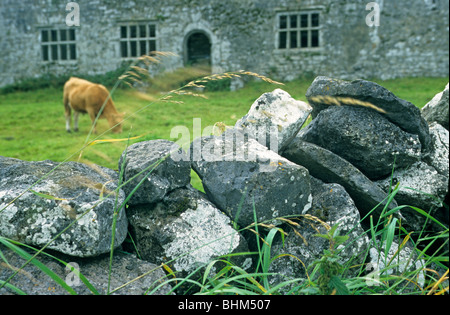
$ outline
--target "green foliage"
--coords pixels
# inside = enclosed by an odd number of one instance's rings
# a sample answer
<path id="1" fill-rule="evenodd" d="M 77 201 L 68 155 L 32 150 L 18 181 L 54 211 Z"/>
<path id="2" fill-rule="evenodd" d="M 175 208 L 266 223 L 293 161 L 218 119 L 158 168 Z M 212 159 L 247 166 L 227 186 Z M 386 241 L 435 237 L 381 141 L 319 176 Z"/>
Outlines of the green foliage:
<path id="1" fill-rule="evenodd" d="M 16 83 L 5 86 L 0 88 L 0 95 L 19 92 L 35 91 L 50 88 L 62 88 L 71 75 L 64 75 L 56 76 L 50 73 L 48 73 L 36 78 L 25 78 L 20 80 Z M 130 62 L 124 62 L 120 67 L 116 69 L 103 74 L 94 75 L 80 74 L 74 75 L 109 87 L 113 86 L 117 82 L 117 78 L 126 71 L 130 64 Z"/>
<path id="2" fill-rule="evenodd" d="M 37 78 L 25 78 L 14 84 L 8 85 L 0 88 L 0 95 L 12 93 L 16 92 L 20 92 L 33 91 L 48 88 L 58 88 L 63 86 L 65 82 L 69 79 L 69 76 L 56 76 L 52 74 L 47 74 Z"/>
<path id="3" fill-rule="evenodd" d="M 228 78 L 226 79 L 215 81 L 211 81 L 205 84 L 205 91 L 209 92 L 228 91 L 229 91 L 231 82 L 231 79 Z"/>
<path id="4" fill-rule="evenodd" d="M 327 295 L 331 294 L 335 289 L 337 294 L 342 295 L 348 295 L 349 291 L 340 278 L 343 271 L 343 267 L 339 262 L 341 259 L 337 252 L 337 247 L 347 241 L 349 237 L 347 235 L 341 236 L 338 228 L 338 224 L 336 224 L 325 234 L 317 234 L 314 236 L 323 238 L 328 240 L 330 245 L 328 250 L 324 250 L 324 253 L 321 259 L 317 260 L 313 265 L 318 265 L 320 274 L 317 280 L 317 284 L 319 289 L 320 294 Z"/>

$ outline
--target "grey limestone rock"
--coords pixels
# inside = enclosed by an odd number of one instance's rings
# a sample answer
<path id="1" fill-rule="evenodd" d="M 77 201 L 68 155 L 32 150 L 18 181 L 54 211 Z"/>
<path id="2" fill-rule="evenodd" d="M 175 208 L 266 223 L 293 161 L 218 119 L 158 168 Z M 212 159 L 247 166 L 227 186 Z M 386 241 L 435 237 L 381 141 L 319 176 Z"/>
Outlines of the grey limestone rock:
<path id="1" fill-rule="evenodd" d="M 361 218 L 365 216 L 374 209 L 372 213 L 375 217 L 380 215 L 385 205 L 388 194 L 381 189 L 350 163 L 337 155 L 321 147 L 304 141 L 297 137 L 288 147 L 282 155 L 288 159 L 307 168 L 311 175 L 327 183 L 336 183 L 343 186 L 354 201 L 361 214 Z M 398 205 L 394 201 L 387 206 L 392 209 Z"/>
<path id="2" fill-rule="evenodd" d="M 130 146 L 122 155 L 119 161 L 119 172 L 123 172 L 123 181 L 128 182 L 123 188 L 127 196 L 135 189 L 144 178 L 146 178 L 138 189 L 134 193 L 128 202 L 131 205 L 153 203 L 162 200 L 166 194 L 175 189 L 188 185 L 190 181 L 190 164 L 187 158 L 183 159 L 173 159 L 171 154 L 175 153 L 179 155 L 183 153 L 180 147 L 171 141 L 163 140 L 152 140 L 138 143 Z"/>
<path id="3" fill-rule="evenodd" d="M 417 135 L 407 133 L 375 111 L 365 108 L 344 107 L 331 107 L 322 111 L 318 115 L 305 130 L 302 130 L 301 139 L 313 143 L 329 150 L 350 162 L 372 180 L 382 178 L 391 173 L 395 163 L 396 167 L 407 167 L 421 159 L 421 144 Z"/>
<path id="4" fill-rule="evenodd" d="M 323 76 L 319 76 L 314 81 L 307 91 L 306 95 L 311 105 L 314 109 L 312 114 L 315 118 L 327 105 L 320 102 L 315 102 L 311 99 L 315 96 L 349 97 L 365 102 L 369 102 L 385 111 L 384 116 L 391 122 L 399 127 L 406 132 L 418 136 L 421 143 L 423 152 L 427 150 L 431 141 L 429 133 L 428 126 L 419 109 L 411 103 L 396 96 L 390 91 L 376 83 L 364 80 L 344 81 Z"/>
<path id="5" fill-rule="evenodd" d="M 72 162 L 61 164 L 50 161 L 34 162 L 27 162 L 9 158 L 0 157 L 0 235 L 33 246 L 43 246 L 50 242 L 48 248 L 70 255 L 83 257 L 96 256 L 110 251 L 112 236 L 112 226 L 114 214 L 118 213 L 115 238 L 116 247 L 120 245 L 126 237 L 128 224 L 123 207 L 125 196 L 122 190 L 117 189 L 118 176 L 114 171 L 95 165 L 89 165 Z"/>
<path id="6" fill-rule="evenodd" d="M 429 123 L 437 122 L 448 130 L 449 130 L 449 84 L 447 84 L 444 90 L 436 95 L 431 101 L 424 106 L 422 110 L 422 114 L 425 119 Z"/>
<path id="7" fill-rule="evenodd" d="M 229 218 L 219 210 L 198 191 L 189 186 L 185 188 L 178 189 L 170 193 L 160 202 L 152 204 L 132 206 L 127 211 L 138 252 L 142 258 L 156 264 L 166 263 L 174 270 L 186 276 L 220 256 L 237 252 L 244 252 L 248 250 L 246 241 L 233 227 Z M 247 261 L 241 257 L 237 257 L 238 266 L 250 265 L 250 260 Z"/>
<path id="8" fill-rule="evenodd" d="M 439 207 L 441 207 L 446 195 L 448 194 L 448 188 L 449 178 L 440 174 L 432 167 L 421 161 L 416 163 L 408 168 L 395 170 L 392 176 L 383 180 L 377 181 L 381 188 L 387 191 L 394 188 L 398 184 L 400 188 L 395 198 L 399 205 L 405 205 L 417 207 L 436 217 L 435 213 Z M 426 220 L 425 216 L 409 208 L 404 208 L 402 213 L 406 220 L 406 224 L 413 230 L 417 231 L 423 228 Z"/>
<path id="9" fill-rule="evenodd" d="M 339 224 L 340 235 L 348 235 L 349 239 L 336 250 L 344 249 L 339 254 L 341 258 L 340 264 L 358 265 L 364 263 L 366 253 L 369 245 L 369 241 L 360 224 L 360 215 L 353 201 L 342 186 L 335 184 L 326 184 L 312 177 L 311 184 L 313 198 L 312 207 L 303 214 L 315 217 L 302 216 L 296 221 L 299 225 L 284 229 L 289 233 L 283 241 L 279 239 L 273 244 L 271 253 L 273 257 L 282 254 L 289 254 L 272 261 L 270 272 L 278 273 L 270 278 L 270 282 L 274 286 L 285 279 L 306 278 L 305 266 L 309 266 L 323 255 L 323 251 L 330 248 L 328 240 L 316 236 L 316 234 L 326 234 L 326 224 L 330 227 Z M 292 286 L 286 286 L 283 290 L 292 288 Z M 315 218 L 322 220 L 320 224 Z M 350 242 L 352 246 L 345 246 Z"/>
<path id="10" fill-rule="evenodd" d="M 274 151 L 278 152 L 287 146 L 296 135 L 307 119 L 312 109 L 309 104 L 304 102 L 293 99 L 288 93 L 280 89 L 277 89 L 270 93 L 266 93 L 257 99 L 251 107 L 247 115 L 237 121 L 235 128 L 240 129 L 262 144 Z"/>
<path id="11" fill-rule="evenodd" d="M 206 137 L 195 140 L 191 146 L 193 157 L 192 164 L 195 171 L 199 174 L 208 197 L 216 206 L 227 214 L 243 228 L 255 222 L 254 208 L 256 212 L 257 222 L 269 221 L 278 217 L 302 213 L 304 209 L 310 207 L 310 199 L 309 172 L 303 167 L 295 164 L 275 153 L 251 138 L 245 139 L 245 135 L 237 130 L 229 130 L 219 137 Z"/>
<path id="12" fill-rule="evenodd" d="M 432 146 L 429 154 L 424 157 L 424 161 L 431 166 L 433 166 L 438 172 L 440 174 L 444 176 L 449 177 L 449 131 L 437 123 L 432 123 L 430 126 L 430 132 L 432 140 Z"/>

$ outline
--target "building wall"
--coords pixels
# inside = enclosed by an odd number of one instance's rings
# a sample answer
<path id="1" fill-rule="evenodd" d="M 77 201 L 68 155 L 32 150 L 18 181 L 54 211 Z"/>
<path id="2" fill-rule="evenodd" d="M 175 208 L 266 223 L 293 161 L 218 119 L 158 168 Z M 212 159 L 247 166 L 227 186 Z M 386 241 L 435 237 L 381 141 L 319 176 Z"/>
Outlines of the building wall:
<path id="1" fill-rule="evenodd" d="M 304 74 L 326 75 L 344 78 L 391 78 L 409 76 L 448 76 L 449 58 L 449 4 L 447 0 L 377 0 L 381 10 L 380 27 L 368 27 L 365 18 L 371 12 L 366 10 L 367 1 L 359 0 L 226 0 L 135 0 L 131 1 L 109 0 L 79 0 L 80 14 L 80 26 L 72 26 L 76 31 L 76 60 L 49 62 L 43 60 L 42 43 L 42 29 L 66 29 L 66 17 L 70 12 L 66 11 L 67 0 L 0 0 L 0 85 L 10 84 L 25 77 L 37 77 L 46 73 L 75 75 L 104 73 L 118 68 L 124 60 L 121 55 L 121 35 L 120 26 L 129 23 L 152 23 L 156 25 L 156 50 L 176 52 L 180 57 L 165 58 L 161 69 L 170 70 L 184 66 L 186 59 L 186 46 L 188 35 L 198 32 L 205 34 L 211 42 L 211 61 L 213 72 L 232 71 L 244 69 L 284 80 L 294 79 Z M 320 47 L 280 49 L 280 16 L 316 11 L 320 13 L 319 37 Z"/>

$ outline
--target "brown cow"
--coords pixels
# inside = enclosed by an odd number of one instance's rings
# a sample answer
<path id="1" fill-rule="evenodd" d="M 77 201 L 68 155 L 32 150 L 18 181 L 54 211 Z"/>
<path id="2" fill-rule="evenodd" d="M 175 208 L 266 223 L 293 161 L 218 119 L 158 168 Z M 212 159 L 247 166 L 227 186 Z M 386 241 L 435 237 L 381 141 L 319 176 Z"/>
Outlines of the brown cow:
<path id="1" fill-rule="evenodd" d="M 99 118 L 106 118 L 114 133 L 122 133 L 122 127 L 121 123 L 123 119 L 124 114 L 118 113 L 111 98 L 107 89 L 102 85 L 93 83 L 79 78 L 71 77 L 64 86 L 64 91 L 63 100 L 65 109 L 66 127 L 67 132 L 71 132 L 70 123 L 71 125 L 71 110 L 74 110 L 74 131 L 78 131 L 78 119 L 80 113 L 88 113 L 93 123 L 93 131 L 96 132 L 94 122 L 103 105 L 105 106 Z"/>

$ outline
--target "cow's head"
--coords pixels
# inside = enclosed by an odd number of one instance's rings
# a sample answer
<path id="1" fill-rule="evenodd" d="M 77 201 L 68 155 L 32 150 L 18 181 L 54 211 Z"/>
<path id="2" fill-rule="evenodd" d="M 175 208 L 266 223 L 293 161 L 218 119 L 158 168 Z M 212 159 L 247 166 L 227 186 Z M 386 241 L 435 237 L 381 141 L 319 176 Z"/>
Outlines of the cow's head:
<path id="1" fill-rule="evenodd" d="M 125 114 L 126 113 L 119 113 L 113 115 L 113 125 L 112 132 L 115 133 L 122 133 L 122 122 L 124 118 Z"/>

